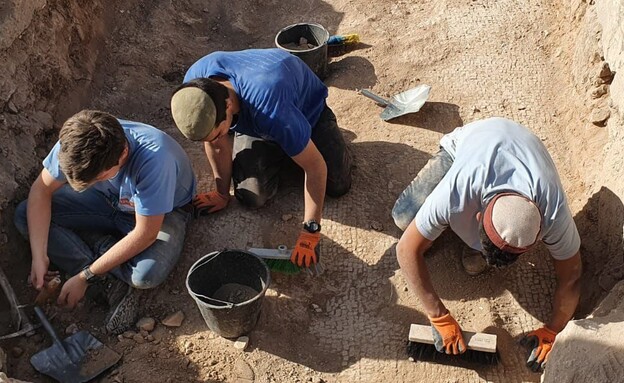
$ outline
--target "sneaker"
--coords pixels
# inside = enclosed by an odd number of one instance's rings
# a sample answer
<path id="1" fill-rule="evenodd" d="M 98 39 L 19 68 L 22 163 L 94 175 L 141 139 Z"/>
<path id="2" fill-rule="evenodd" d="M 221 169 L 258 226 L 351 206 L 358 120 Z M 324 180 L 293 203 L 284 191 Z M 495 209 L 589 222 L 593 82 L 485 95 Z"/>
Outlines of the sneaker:
<path id="1" fill-rule="evenodd" d="M 461 256 L 461 262 L 464 269 L 467 274 L 471 276 L 475 276 L 481 274 L 489 268 L 484 258 L 480 252 L 466 246 L 463 250 Z"/>
<path id="2" fill-rule="evenodd" d="M 138 308 L 140 295 L 138 290 L 133 288 L 119 279 L 114 278 L 109 284 L 106 294 L 110 309 L 106 319 L 105 327 L 108 332 L 114 335 L 120 334 L 128 330 L 135 324 L 138 317 Z"/>

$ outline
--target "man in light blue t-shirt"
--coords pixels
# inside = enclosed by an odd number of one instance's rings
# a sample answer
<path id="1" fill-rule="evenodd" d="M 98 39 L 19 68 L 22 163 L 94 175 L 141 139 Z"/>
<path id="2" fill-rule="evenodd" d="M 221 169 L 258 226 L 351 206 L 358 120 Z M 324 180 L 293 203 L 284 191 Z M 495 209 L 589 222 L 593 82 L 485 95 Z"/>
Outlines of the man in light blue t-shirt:
<path id="1" fill-rule="evenodd" d="M 539 139 L 523 126 L 504 118 L 492 118 L 474 122 L 455 130 L 441 139 L 439 152 L 428 162 L 396 201 L 392 214 L 395 222 L 404 232 L 397 246 L 397 257 L 409 283 L 423 304 L 433 326 L 437 351 L 457 354 L 466 350 L 460 327 L 435 292 L 423 259 L 424 253 L 444 230 L 450 227 L 467 245 L 461 256 L 464 269 L 473 276 L 485 271 L 488 266 L 505 266 L 514 262 L 540 239 L 550 251 L 558 280 L 551 320 L 543 327 L 528 334 L 524 341 L 533 349 L 527 363 L 534 371 L 542 368 L 555 337 L 572 317 L 578 303 L 580 291 L 579 281 L 581 273 L 580 238 L 568 206 L 564 191 L 554 164 L 546 149 Z"/>
<path id="2" fill-rule="evenodd" d="M 189 68 L 182 84 L 174 93 L 171 102 L 172 115 L 179 130 L 188 138 L 195 141 L 202 141 L 216 182 L 216 190 L 197 196 L 195 206 L 210 213 L 226 208 L 229 200 L 231 179 L 233 181 L 235 197 L 245 205 L 254 208 L 262 206 L 277 193 L 280 169 L 292 159 L 305 172 L 303 225 L 290 260 L 299 265 L 316 263 L 321 228 L 320 223 L 325 194 L 336 198 L 345 194 L 351 186 L 351 158 L 333 112 L 326 104 L 327 88 L 301 59 L 280 49 L 251 49 L 232 52 L 214 52 L 200 59 Z"/>
<path id="3" fill-rule="evenodd" d="M 88 287 L 94 298 L 100 296 L 108 301 L 110 311 L 106 321 L 106 329 L 113 334 L 119 334 L 133 325 L 138 313 L 138 289 L 154 288 L 163 282 L 175 265 L 181 253 L 187 225 L 193 208 L 191 202 L 195 192 L 196 182 L 189 158 L 177 142 L 163 132 L 149 125 L 117 119 L 105 112 L 84 110 L 67 119 L 60 131 L 59 140 L 43 162 L 44 168 L 31 187 L 28 199 L 18 205 L 15 215 L 15 223 L 19 231 L 30 240 L 32 257 L 31 280 L 34 287 L 40 290 L 46 281 L 59 272 L 49 271 L 49 265 L 53 264 L 70 277 L 62 287 L 57 303 L 72 308 L 84 297 Z"/>

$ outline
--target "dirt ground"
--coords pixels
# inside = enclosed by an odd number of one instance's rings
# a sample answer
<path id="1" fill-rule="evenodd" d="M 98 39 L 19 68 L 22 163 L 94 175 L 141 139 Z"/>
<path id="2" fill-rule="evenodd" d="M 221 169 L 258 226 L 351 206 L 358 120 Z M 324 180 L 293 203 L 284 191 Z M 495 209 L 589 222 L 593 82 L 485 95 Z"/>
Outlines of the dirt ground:
<path id="1" fill-rule="evenodd" d="M 151 124 L 175 137 L 190 154 L 203 192 L 212 188 L 213 180 L 201 145 L 185 141 L 174 127 L 169 108 L 169 96 L 193 61 L 212 51 L 271 47 L 278 29 L 296 22 L 317 22 L 334 34 L 359 33 L 362 43 L 331 58 L 327 83 L 330 104 L 355 156 L 353 189 L 341 199 L 327 199 L 323 217 L 322 258 L 326 272 L 320 276 L 273 274 L 257 325 L 244 352 L 234 347 L 233 342 L 216 336 L 207 327 L 184 284 L 189 267 L 202 255 L 225 248 L 292 246 L 302 219 L 302 190 L 300 182 L 286 182 L 270 205 L 251 212 L 234 201 L 226 211 L 192 221 L 182 258 L 165 285 L 144 294 L 141 316 L 156 318 L 152 342 L 106 336 L 100 328 L 106 310 L 88 303 L 73 313 L 58 311 L 52 322 L 61 333 L 72 323 L 93 333 L 107 345 L 123 355 L 121 363 L 98 380 L 102 382 L 479 382 L 537 382 L 541 376 L 525 369 L 526 350 L 517 344 L 519 337 L 547 320 L 555 281 L 546 248 L 540 247 L 506 270 L 491 271 L 477 278 L 463 274 L 459 261 L 461 242 L 451 233 L 444 233 L 427 257 L 434 284 L 445 303 L 464 329 L 498 334 L 501 362 L 498 366 L 446 365 L 408 361 L 405 348 L 410 323 L 428 323 L 419 303 L 408 290 L 393 251 L 400 234 L 389 215 L 395 199 L 437 149 L 440 136 L 472 120 L 500 115 L 523 123 L 544 141 L 559 169 L 580 232 L 590 232 L 592 220 L 599 208 L 591 185 L 585 185 L 575 166 L 574 147 L 585 144 L 600 147 L 606 134 L 599 128 L 581 124 L 587 111 L 572 92 L 561 91 L 570 87 L 569 61 L 573 53 L 563 37 L 571 27 L 565 23 L 569 10 L 558 2 L 535 0 L 388 1 L 316 0 L 250 0 L 227 2 L 133 0 L 105 8 L 104 43 L 98 46 L 94 77 L 87 93 L 66 106 L 98 108 L 122 117 Z M 431 97 L 420 112 L 385 123 L 378 117 L 382 109 L 355 91 L 367 87 L 385 98 L 420 84 L 432 85 Z M 9 353 L 9 376 L 35 382 L 51 381 L 33 371 L 28 357 L 50 344 L 41 333 L 29 338 L 19 338 L 2 344 Z M 12 261 L 11 280 L 23 287 L 28 269 L 27 251 L 22 246 L 22 262 Z M 186 316 L 180 328 L 165 328 L 160 321 L 180 309 Z M 593 286 L 579 311 L 588 313 L 602 292 Z M 16 286 L 22 301 L 30 300 L 34 293 Z"/>

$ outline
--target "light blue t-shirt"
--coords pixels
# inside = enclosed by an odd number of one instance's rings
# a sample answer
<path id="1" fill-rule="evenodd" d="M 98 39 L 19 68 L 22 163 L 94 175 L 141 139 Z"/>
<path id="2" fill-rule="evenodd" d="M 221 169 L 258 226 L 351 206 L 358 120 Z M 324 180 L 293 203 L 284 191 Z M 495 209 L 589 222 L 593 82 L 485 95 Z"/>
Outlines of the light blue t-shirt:
<path id="1" fill-rule="evenodd" d="M 415 223 L 422 236 L 433 241 L 449 226 L 467 245 L 476 250 L 482 250 L 476 216 L 496 194 L 507 191 L 517 192 L 534 201 L 542 214 L 542 227 L 538 238 L 543 241 L 554 259 L 564 260 L 574 256 L 580 248 L 580 238 L 567 203 L 565 194 L 553 161 L 541 141 L 526 128 L 512 121 L 502 118 L 492 118 L 477 121 L 456 129 L 441 139 L 440 144 L 454 159 L 452 166 L 434 190 L 427 198 L 415 217 Z"/>
<path id="2" fill-rule="evenodd" d="M 129 146 L 129 157 L 116 176 L 110 180 L 98 182 L 91 186 L 105 194 L 113 203 L 118 210 L 137 213 L 146 216 L 160 215 L 171 212 L 174 208 L 182 206 L 190 202 L 195 194 L 196 186 L 196 179 L 188 156 L 177 142 L 165 133 L 154 127 L 145 124 L 123 120 L 119 120 L 124 130 Z M 57 181 L 66 182 L 66 178 L 59 167 L 58 154 L 61 142 L 57 142 L 47 157 L 43 160 L 43 165 Z"/>
<path id="3" fill-rule="evenodd" d="M 240 108 L 237 124 L 231 128 L 239 133 L 276 142 L 291 157 L 301 153 L 310 140 L 312 128 L 316 125 L 323 110 L 328 92 L 327 88 L 305 63 L 297 57 L 283 50 L 276 49 L 254 49 L 231 52 L 214 52 L 200 59 L 189 68 L 184 79 L 185 83 L 197 78 L 219 77 L 227 79 L 233 86 L 240 100 Z"/>

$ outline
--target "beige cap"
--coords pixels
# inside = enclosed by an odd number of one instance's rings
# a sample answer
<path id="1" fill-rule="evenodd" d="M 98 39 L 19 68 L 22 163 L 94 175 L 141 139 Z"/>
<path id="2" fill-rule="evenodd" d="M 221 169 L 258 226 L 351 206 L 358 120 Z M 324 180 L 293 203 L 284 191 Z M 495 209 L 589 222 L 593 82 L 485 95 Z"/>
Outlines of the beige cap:
<path id="1" fill-rule="evenodd" d="M 535 244 L 541 229 L 542 216 L 538 208 L 534 202 L 516 193 L 503 193 L 495 196 L 486 208 L 483 220 L 483 223 L 486 233 L 494 245 L 504 251 L 515 254 L 520 254 L 526 251 Z"/>
<path id="2" fill-rule="evenodd" d="M 186 87 L 177 91 L 173 96 L 171 100 L 171 112 L 177 127 L 184 136 L 193 141 L 200 141 L 205 139 L 215 127 L 216 115 L 216 108 L 214 102 L 208 94 L 199 88 L 195 87 Z"/>

